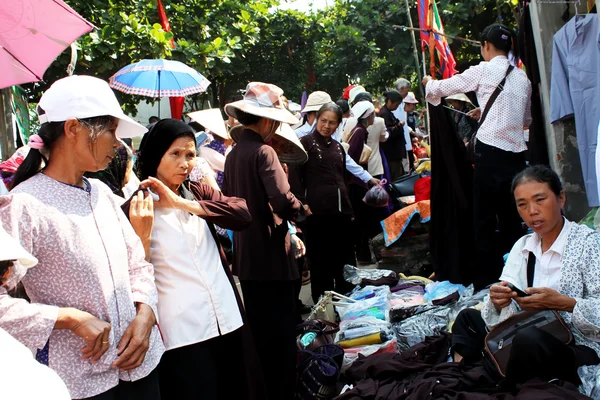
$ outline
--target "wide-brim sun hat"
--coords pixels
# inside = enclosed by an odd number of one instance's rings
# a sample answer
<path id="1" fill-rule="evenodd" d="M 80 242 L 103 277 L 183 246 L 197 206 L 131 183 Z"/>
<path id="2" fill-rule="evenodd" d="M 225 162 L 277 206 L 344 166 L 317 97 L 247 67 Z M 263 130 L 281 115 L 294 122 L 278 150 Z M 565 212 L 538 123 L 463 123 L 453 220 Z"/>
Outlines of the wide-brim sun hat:
<path id="1" fill-rule="evenodd" d="M 43 94 L 38 104 L 38 114 L 40 123 L 55 122 L 63 122 L 73 118 L 81 119 L 104 116 L 111 116 L 119 120 L 116 135 L 120 138 L 130 138 L 140 136 L 147 132 L 147 129 L 124 113 L 113 91 L 107 82 L 95 77 L 80 75 L 74 75 L 57 80 Z"/>
<path id="2" fill-rule="evenodd" d="M 332 99 L 328 93 L 321 91 L 315 91 L 308 96 L 307 103 L 301 113 L 316 112 L 324 105 L 327 104 L 332 103 Z"/>
<path id="3" fill-rule="evenodd" d="M 308 161 L 308 155 L 292 127 L 286 123 L 282 123 L 276 131 L 272 139 L 273 147 L 277 149 L 278 158 L 281 162 L 291 164 L 302 164 Z M 245 127 L 240 125 L 233 128 L 229 132 L 232 138 L 236 142 L 238 142 Z"/>
<path id="4" fill-rule="evenodd" d="M 369 117 L 374 111 L 374 105 L 368 101 L 361 101 L 357 103 L 352 107 L 351 112 L 354 117 L 358 119 L 363 119 Z"/>
<path id="5" fill-rule="evenodd" d="M 212 133 L 224 139 L 229 139 L 230 137 L 227 131 L 226 126 L 219 108 L 214 108 L 188 113 L 187 115 L 196 122 L 197 122 Z"/>
<path id="6" fill-rule="evenodd" d="M 0 243 L 3 243 L 0 247 L 0 261 L 16 260 L 23 268 L 31 268 L 38 264 L 38 260 L 30 254 L 22 247 L 18 241 L 11 236 L 0 226 Z"/>
<path id="7" fill-rule="evenodd" d="M 446 97 L 446 100 L 455 100 L 464 102 L 472 104 L 471 100 L 463 93 L 458 93 L 460 94 L 457 94 Z"/>
<path id="8" fill-rule="evenodd" d="M 301 122 L 295 117 L 285 108 L 282 100 L 283 90 L 275 85 L 259 82 L 252 82 L 247 85 L 246 92 L 242 100 L 230 103 L 225 106 L 225 111 L 227 115 L 237 119 L 236 111 L 239 110 L 249 114 L 293 125 Z"/>
<path id="9" fill-rule="evenodd" d="M 412 92 L 408 92 L 408 93 L 404 99 L 404 103 L 413 104 L 417 104 L 419 103 L 414 93 Z"/>

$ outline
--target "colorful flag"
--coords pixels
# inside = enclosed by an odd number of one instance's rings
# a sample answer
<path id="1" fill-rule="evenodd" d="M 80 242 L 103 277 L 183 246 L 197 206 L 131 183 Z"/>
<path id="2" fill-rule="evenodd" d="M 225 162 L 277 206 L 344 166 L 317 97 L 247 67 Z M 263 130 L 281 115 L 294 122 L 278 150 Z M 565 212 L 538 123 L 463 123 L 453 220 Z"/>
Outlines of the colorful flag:
<path id="1" fill-rule="evenodd" d="M 418 8 L 419 22 L 422 50 L 424 53 L 426 44 L 430 48 L 431 70 L 431 75 L 435 77 L 435 61 L 434 50 L 437 50 L 438 57 L 440 62 L 440 70 L 441 74 L 444 79 L 448 78 L 454 75 L 457 71 L 455 70 L 456 62 L 447 40 L 446 36 L 444 36 L 444 29 L 435 0 L 418 0 Z"/>

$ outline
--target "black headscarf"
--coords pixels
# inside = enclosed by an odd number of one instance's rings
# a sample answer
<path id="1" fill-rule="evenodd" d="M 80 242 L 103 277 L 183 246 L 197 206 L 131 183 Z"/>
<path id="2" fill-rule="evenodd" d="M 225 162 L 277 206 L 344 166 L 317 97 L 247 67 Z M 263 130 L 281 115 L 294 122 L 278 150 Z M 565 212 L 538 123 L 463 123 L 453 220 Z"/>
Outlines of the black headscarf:
<path id="1" fill-rule="evenodd" d="M 136 164 L 136 172 L 140 180 L 144 180 L 151 176 L 155 177 L 162 158 L 175 140 L 181 137 L 189 137 L 196 141 L 195 137 L 194 130 L 182 121 L 174 119 L 162 119 L 153 126 L 148 133 L 144 136 L 140 145 L 138 158 Z"/>

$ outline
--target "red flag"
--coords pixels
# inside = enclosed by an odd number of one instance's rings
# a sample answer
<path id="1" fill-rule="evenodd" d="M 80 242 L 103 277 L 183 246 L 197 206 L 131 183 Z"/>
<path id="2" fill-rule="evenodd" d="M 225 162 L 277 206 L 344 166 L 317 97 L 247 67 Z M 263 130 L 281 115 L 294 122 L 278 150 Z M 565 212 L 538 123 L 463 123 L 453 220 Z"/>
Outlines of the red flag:
<path id="1" fill-rule="evenodd" d="M 181 119 L 183 115 L 183 110 L 185 101 L 185 97 L 171 97 L 170 99 L 171 117 L 177 119 Z M 163 28 L 166 32 L 171 32 L 171 30 L 165 10 L 162 4 L 161 0 L 158 0 L 158 9 L 159 19 L 161 24 Z M 175 49 L 175 42 L 173 37 L 171 40 L 171 47 Z"/>
<path id="2" fill-rule="evenodd" d="M 435 69 L 435 62 L 434 49 L 436 50 L 440 61 L 440 69 L 444 79 L 453 76 L 457 71 L 455 70 L 456 62 L 444 33 L 444 27 L 435 2 L 431 0 L 419 0 L 417 4 L 418 6 L 419 23 L 422 49 L 423 53 L 425 50 L 425 45 L 429 46 L 430 52 L 430 73 L 434 77 Z"/>
<path id="3" fill-rule="evenodd" d="M 158 11 L 160 23 L 165 31 L 167 32 L 171 32 L 170 24 L 169 24 L 167 16 L 161 0 L 158 0 Z M 174 39 L 173 37 L 171 40 L 171 47 L 175 49 L 175 44 Z"/>

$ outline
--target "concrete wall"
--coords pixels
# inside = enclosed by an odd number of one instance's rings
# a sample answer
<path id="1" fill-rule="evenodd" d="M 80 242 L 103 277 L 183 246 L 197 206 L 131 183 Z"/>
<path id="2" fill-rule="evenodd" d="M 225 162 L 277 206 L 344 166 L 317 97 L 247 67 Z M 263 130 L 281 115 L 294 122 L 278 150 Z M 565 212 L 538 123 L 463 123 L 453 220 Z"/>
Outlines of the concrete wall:
<path id="1" fill-rule="evenodd" d="M 542 99 L 542 108 L 546 125 L 546 129 L 549 157 L 552 168 L 559 174 L 563 182 L 567 196 L 567 203 L 565 211 L 568 218 L 577 221 L 584 217 L 590 210 L 587 200 L 576 138 L 575 124 L 573 119 L 557 123 L 553 125 L 550 124 L 550 85 L 552 62 L 553 35 L 565 24 L 561 17 L 565 10 L 565 3 L 555 4 L 537 0 L 533 0 L 530 4 L 532 23 L 541 77 L 540 91 Z M 580 13 L 588 12 L 584 0 L 580 5 Z M 571 16 L 575 14 L 575 4 L 570 4 Z"/>

